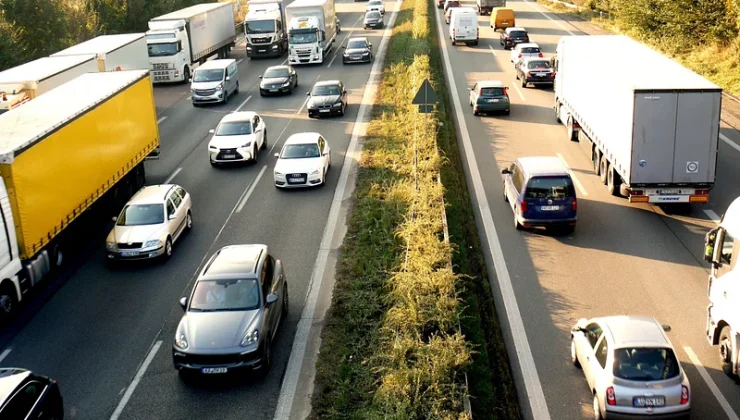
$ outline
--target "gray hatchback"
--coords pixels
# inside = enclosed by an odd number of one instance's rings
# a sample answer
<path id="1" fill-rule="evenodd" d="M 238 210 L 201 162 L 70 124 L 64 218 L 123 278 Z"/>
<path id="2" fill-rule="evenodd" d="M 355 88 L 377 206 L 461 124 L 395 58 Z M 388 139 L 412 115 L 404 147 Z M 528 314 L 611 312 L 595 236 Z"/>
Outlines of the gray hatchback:
<path id="1" fill-rule="evenodd" d="M 175 368 L 182 374 L 189 372 L 207 374 L 223 374 L 236 370 L 259 370 L 265 374 L 270 370 L 272 362 L 271 344 L 281 320 L 288 313 L 288 290 L 281 261 L 270 255 L 267 245 L 232 245 L 221 249 L 208 261 L 197 279 L 190 297 L 184 297 L 179 301 L 185 312 L 176 331 L 173 346 L 173 360 Z"/>

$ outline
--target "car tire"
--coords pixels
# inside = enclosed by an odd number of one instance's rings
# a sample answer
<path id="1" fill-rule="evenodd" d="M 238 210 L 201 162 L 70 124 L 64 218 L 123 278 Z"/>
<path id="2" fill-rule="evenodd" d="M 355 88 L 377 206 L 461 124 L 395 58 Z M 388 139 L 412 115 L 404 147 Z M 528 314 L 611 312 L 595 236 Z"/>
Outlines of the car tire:
<path id="1" fill-rule="evenodd" d="M 480 114 L 477 108 L 475 106 L 473 109 L 473 115 L 475 116 L 479 116 Z"/>
<path id="2" fill-rule="evenodd" d="M 505 112 L 504 110 L 504 115 L 508 116 L 509 114 L 510 116 L 510 110 L 506 110 Z"/>
<path id="3" fill-rule="evenodd" d="M 347 104 L 343 104 L 342 108 L 341 109 L 339 114 L 340 116 L 344 116 L 345 114 L 345 112 Z"/>
<path id="4" fill-rule="evenodd" d="M 516 213 L 516 207 L 514 210 L 514 226 L 516 230 L 522 230 L 523 228 L 523 227 L 518 221 Z"/>
<path id="5" fill-rule="evenodd" d="M 172 242 L 170 237 L 169 236 L 166 240 L 165 244 L 165 248 L 163 256 L 165 260 L 169 260 L 171 258 L 172 254 Z"/>
<path id="6" fill-rule="evenodd" d="M 239 82 L 237 80 L 236 87 L 236 88 L 234 92 L 234 95 L 238 94 L 240 90 Z"/>
<path id="7" fill-rule="evenodd" d="M 266 96 L 265 93 L 260 90 L 260 95 L 261 97 L 265 97 Z"/>
<path id="8" fill-rule="evenodd" d="M 282 316 L 285 317 L 288 315 L 289 311 L 289 296 L 288 285 L 287 283 L 288 282 L 284 283 L 283 295 L 283 299 Z"/>
<path id="9" fill-rule="evenodd" d="M 188 210 L 186 217 L 186 230 L 189 231 L 192 229 L 193 222 L 192 218 L 192 214 L 190 210 Z"/>
<path id="10" fill-rule="evenodd" d="M 594 412 L 594 419 L 597 420 L 603 420 L 603 418 L 601 414 L 599 400 L 598 401 L 598 397 L 595 393 L 593 399 L 593 404 L 592 404 Z"/>
<path id="11" fill-rule="evenodd" d="M 520 78 L 518 72 L 515 72 L 515 78 L 516 80 L 520 80 Z"/>
<path id="12" fill-rule="evenodd" d="M 322 175 L 322 180 L 320 184 L 319 183 L 320 187 L 325 187 L 326 183 L 326 175 L 327 171 L 328 170 L 324 169 Z"/>
<path id="13" fill-rule="evenodd" d="M 521 82 L 521 86 L 522 88 L 526 88 L 528 84 L 526 80 L 526 78 L 520 78 Z"/>
<path id="14" fill-rule="evenodd" d="M 727 375 L 733 377 L 732 360 L 732 343 L 731 339 L 732 337 L 731 330 L 730 326 L 725 325 L 722 329 L 720 333 L 719 340 L 719 350 L 720 360 L 723 372 Z"/>
<path id="15" fill-rule="evenodd" d="M 575 344 L 573 337 L 571 337 L 571 361 L 574 366 L 579 367 L 581 366 L 579 361 L 578 361 Z"/>
<path id="16" fill-rule="evenodd" d="M 296 77 L 295 84 L 294 83 L 294 88 L 298 88 L 299 84 L 298 79 L 298 77 Z"/>
<path id="17" fill-rule="evenodd" d="M 224 105 L 228 104 L 230 96 L 228 90 L 227 90 L 224 95 L 224 98 L 222 102 Z"/>
<path id="18" fill-rule="evenodd" d="M 253 152 L 252 158 L 252 162 L 253 164 L 257 164 L 258 162 L 259 149 L 258 149 L 256 144 L 254 144 L 252 154 Z"/>
<path id="19" fill-rule="evenodd" d="M 264 345 L 262 359 L 263 357 L 262 365 L 260 369 L 260 373 L 263 378 L 267 376 L 267 375 L 271 369 L 272 365 L 272 351 L 271 344 L 272 346 L 271 339 L 267 336 L 266 340 Z M 268 331 L 268 335 L 271 334 Z"/>
<path id="20" fill-rule="evenodd" d="M 217 163 L 212 160 L 209 160 L 211 166 L 213 167 L 217 167 L 218 165 Z"/>
<path id="21" fill-rule="evenodd" d="M 602 155 L 600 161 L 600 179 L 602 183 L 602 184 L 606 185 L 607 183 L 607 174 L 609 166 L 609 162 L 607 161 L 606 157 Z"/>
<path id="22" fill-rule="evenodd" d="M 508 197 L 506 193 L 506 185 L 507 184 L 503 183 L 503 188 L 502 186 L 503 192 L 503 196 L 504 202 L 508 203 L 509 201 Z"/>
<path id="23" fill-rule="evenodd" d="M 264 151 L 267 147 L 268 138 L 267 135 L 267 131 L 268 130 L 264 129 L 263 142 L 260 149 Z"/>

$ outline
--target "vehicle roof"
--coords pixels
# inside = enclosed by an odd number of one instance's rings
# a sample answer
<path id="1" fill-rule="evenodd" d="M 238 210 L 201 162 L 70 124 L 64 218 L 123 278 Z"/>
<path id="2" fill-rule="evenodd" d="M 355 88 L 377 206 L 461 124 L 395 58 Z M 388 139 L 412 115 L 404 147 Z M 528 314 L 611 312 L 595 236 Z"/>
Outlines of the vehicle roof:
<path id="1" fill-rule="evenodd" d="M 160 20 L 172 20 L 187 19 L 199 14 L 217 9 L 228 5 L 231 3 L 201 3 L 203 4 L 198 4 L 151 19 L 155 21 Z"/>
<path id="2" fill-rule="evenodd" d="M 735 238 L 740 239 L 740 197 L 738 197 L 730 204 L 721 219 L 720 226 L 726 230 Z"/>
<path id="3" fill-rule="evenodd" d="M 538 61 L 549 62 L 550 60 L 550 58 L 546 57 L 525 57 L 524 61 L 523 59 L 522 61 L 526 63 L 529 62 L 534 62 Z"/>
<path id="4" fill-rule="evenodd" d="M 517 159 L 522 169 L 529 176 L 569 175 L 569 173 L 559 158 L 552 156 L 534 156 L 532 157 L 522 157 Z"/>
<path id="5" fill-rule="evenodd" d="M 592 61 L 608 63 L 615 68 L 615 74 L 623 74 L 616 82 L 626 83 L 636 90 L 674 90 L 678 88 L 689 90 L 722 90 L 719 86 L 677 62 L 641 43 L 629 37 L 621 35 L 592 35 L 587 36 L 568 36 L 562 37 L 560 42 L 569 47 L 587 51 Z M 654 69 L 649 72 L 644 69 Z"/>
<path id="6" fill-rule="evenodd" d="M 363 41 L 367 43 L 369 43 L 367 37 L 352 37 L 354 38 L 350 38 L 347 42 L 349 43 L 353 41 Z M 376 11 L 372 12 L 367 12 L 370 13 L 380 13 Z"/>
<path id="7" fill-rule="evenodd" d="M 0 163 L 12 163 L 13 158 L 49 134 L 83 113 L 103 102 L 125 88 L 148 76 L 149 70 L 132 70 L 125 71 L 86 73 L 50 91 L 19 107 L 0 115 Z"/>
<path id="8" fill-rule="evenodd" d="M 537 43 L 533 42 L 530 42 L 526 43 L 521 43 L 516 46 L 516 48 L 520 49 L 523 48 L 527 48 L 531 47 L 538 48 L 540 47 Z"/>
<path id="9" fill-rule="evenodd" d="M 463 14 L 468 13 L 477 14 L 477 12 L 474 8 L 468 7 L 458 7 L 456 8 L 451 8 L 447 11 L 451 11 L 451 14 Z"/>
<path id="10" fill-rule="evenodd" d="M 331 86 L 338 85 L 342 83 L 340 80 L 327 80 L 323 81 L 319 81 L 314 84 L 314 86 Z"/>
<path id="11" fill-rule="evenodd" d="M 94 59 L 97 57 L 93 54 L 85 55 L 49 57 L 45 57 L 25 63 L 21 65 L 0 72 L 0 84 L 6 84 L 32 82 L 38 82 Z"/>
<path id="12" fill-rule="evenodd" d="M 322 135 L 317 132 L 303 132 L 301 133 L 296 133 L 290 136 L 285 142 L 285 144 L 297 144 L 314 143 L 318 141 L 318 137 Z"/>
<path id="13" fill-rule="evenodd" d="M 235 112 L 228 114 L 221 119 L 219 123 L 241 121 L 251 121 L 254 116 L 257 115 L 255 111 L 238 111 L 240 112 Z"/>
<path id="14" fill-rule="evenodd" d="M 499 87 L 503 88 L 504 86 L 503 82 L 498 80 L 482 80 L 484 81 L 479 81 L 477 82 L 480 88 L 484 88 Z"/>
<path id="15" fill-rule="evenodd" d="M 525 28 L 521 27 L 509 27 L 505 29 L 505 32 L 520 31 L 527 31 Z"/>
<path id="16" fill-rule="evenodd" d="M 84 42 L 80 43 L 51 55 L 51 57 L 62 56 L 86 54 L 110 53 L 120 48 L 145 37 L 145 33 L 129 33 L 125 34 L 102 35 Z"/>
<path id="17" fill-rule="evenodd" d="M 162 184 L 158 185 L 154 185 L 142 187 L 128 202 L 130 204 L 144 204 L 163 203 L 166 194 L 174 187 L 180 187 L 176 184 Z"/>
<path id="18" fill-rule="evenodd" d="M 266 72 L 269 70 L 285 69 L 289 69 L 292 67 L 288 65 L 274 65 L 276 66 L 271 66 L 266 69 L 265 72 Z"/>
<path id="19" fill-rule="evenodd" d="M 33 373 L 29 370 L 18 368 L 0 368 L 0 406 L 2 406 L 10 395 L 17 389 L 19 385 L 22 383 Z"/>
<path id="20" fill-rule="evenodd" d="M 267 252 L 267 245 L 261 244 L 242 244 L 238 245 L 232 245 L 221 248 L 212 258 L 209 263 L 203 270 L 199 280 L 204 279 L 232 278 L 236 276 L 245 277 L 256 278 L 259 273 L 258 264 L 263 254 Z"/>
<path id="21" fill-rule="evenodd" d="M 221 69 L 225 68 L 232 63 L 237 61 L 234 59 L 215 59 L 213 60 L 207 61 L 203 64 L 198 67 L 195 71 L 202 69 Z"/>
<path id="22" fill-rule="evenodd" d="M 619 348 L 636 346 L 649 347 L 672 347 L 661 325 L 653 318 L 648 316 L 634 315 L 624 315 L 620 316 L 610 316 L 597 318 L 599 323 L 608 330 L 615 348 Z"/>
<path id="23" fill-rule="evenodd" d="M 322 6 L 329 0 L 296 0 L 286 6 L 286 8 L 292 8 L 290 9 L 297 8 L 317 6 Z"/>

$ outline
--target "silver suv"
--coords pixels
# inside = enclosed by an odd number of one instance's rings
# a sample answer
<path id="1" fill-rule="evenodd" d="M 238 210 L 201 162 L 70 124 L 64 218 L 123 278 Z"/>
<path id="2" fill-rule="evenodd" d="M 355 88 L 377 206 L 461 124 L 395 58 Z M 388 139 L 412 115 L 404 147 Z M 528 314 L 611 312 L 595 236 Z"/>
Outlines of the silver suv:
<path id="1" fill-rule="evenodd" d="M 267 245 L 233 245 L 222 248 L 208 261 L 197 279 L 190 297 L 181 298 L 180 303 L 185 311 L 176 331 L 173 346 L 173 364 L 181 375 L 192 372 L 210 375 L 224 374 L 237 370 L 257 370 L 264 374 L 270 371 L 272 363 L 271 344 L 280 322 L 288 313 L 288 290 L 281 261 L 270 255 Z"/>

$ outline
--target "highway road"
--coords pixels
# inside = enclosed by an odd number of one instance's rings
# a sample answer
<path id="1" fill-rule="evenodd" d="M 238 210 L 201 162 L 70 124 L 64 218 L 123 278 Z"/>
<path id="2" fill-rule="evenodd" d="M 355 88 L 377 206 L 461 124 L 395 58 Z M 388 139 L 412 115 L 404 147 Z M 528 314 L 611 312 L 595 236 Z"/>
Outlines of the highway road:
<path id="1" fill-rule="evenodd" d="M 240 93 L 227 104 L 194 108 L 189 100 L 189 85 L 155 87 L 162 146 L 162 160 L 146 163 L 148 184 L 171 182 L 181 185 L 193 196 L 194 229 L 175 245 L 172 259 L 165 264 L 132 264 L 111 271 L 105 263 L 104 241 L 105 228 L 74 270 L 56 283 L 64 283 L 44 305 L 37 304 L 16 326 L 0 338 L 0 365 L 24 367 L 59 380 L 68 419 L 200 419 L 273 418 L 281 384 L 332 200 L 371 67 L 367 64 L 342 66 L 340 45 L 349 36 L 365 35 L 377 49 L 384 31 L 362 30 L 365 2 L 337 1 L 337 10 L 343 29 L 324 65 L 296 67 L 300 85 L 292 96 L 261 98 L 257 89 L 258 78 L 268 66 L 284 63 L 288 55 L 278 59 L 248 60 L 243 44 L 232 51 L 231 57 L 239 60 Z M 264 381 L 241 377 L 184 384 L 172 366 L 171 346 L 176 326 L 183 312 L 177 301 L 190 291 L 200 264 L 222 246 L 238 243 L 266 243 L 275 257 L 283 259 L 290 288 L 290 314 L 283 323 L 274 344 L 274 367 Z M 272 174 L 275 162 L 273 154 L 292 133 L 314 131 L 324 134 L 332 148 L 332 166 L 326 187 L 302 191 L 278 191 L 274 186 Z M 208 130 L 214 128 L 223 116 L 235 110 L 257 111 L 267 122 L 268 150 L 260 153 L 258 163 L 231 167 L 211 168 L 207 155 Z M 342 79 L 350 93 L 346 116 L 323 120 L 309 120 L 305 109 L 306 93 L 317 80 Z M 394 3 L 388 2 L 387 23 Z"/>
<path id="2" fill-rule="evenodd" d="M 485 16 L 479 17 L 481 42 L 478 46 L 451 46 L 441 10 L 437 14 L 446 75 L 454 100 L 458 132 L 480 233 L 484 241 L 492 288 L 503 325 L 520 396 L 528 419 L 573 419 L 592 418 L 591 395 L 582 372 L 570 364 L 569 329 L 578 319 L 613 314 L 641 314 L 653 316 L 671 327 L 670 337 L 692 384 L 693 419 L 738 419 L 740 404 L 737 385 L 722 373 L 716 351 L 707 344 L 704 333 L 708 267 L 702 262 L 703 235 L 713 224 L 712 218 L 722 214 L 731 200 L 740 195 L 739 134 L 723 122 L 716 185 L 708 205 L 696 205 L 671 214 L 656 206 L 630 204 L 624 199 L 612 197 L 591 170 L 591 160 L 579 146 L 567 139 L 565 127 L 556 123 L 553 108 L 553 92 L 549 89 L 521 88 L 515 80 L 513 66 Z M 570 167 L 579 188 L 579 221 L 575 234 L 564 237 L 514 230 L 512 210 L 504 203 L 500 170 L 517 157 L 531 155 L 559 155 Z M 583 33 L 585 25 L 571 25 L 532 1 L 511 0 L 506 4 L 515 10 L 517 25 L 528 29 L 531 40 L 540 44 L 547 56 L 554 54 L 559 36 Z M 503 80 L 510 88 L 511 116 L 474 117 L 468 102 L 468 89 L 478 80 Z M 474 2 L 465 1 L 464 5 L 476 6 Z"/>

